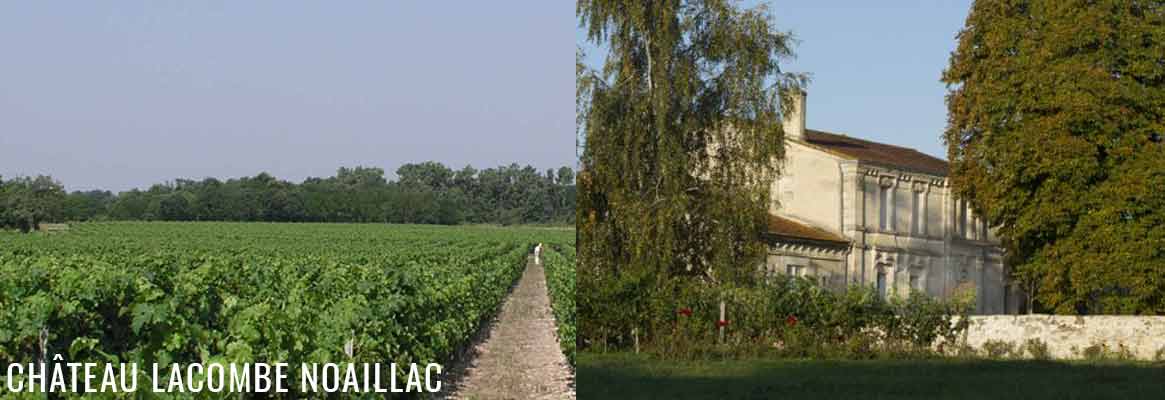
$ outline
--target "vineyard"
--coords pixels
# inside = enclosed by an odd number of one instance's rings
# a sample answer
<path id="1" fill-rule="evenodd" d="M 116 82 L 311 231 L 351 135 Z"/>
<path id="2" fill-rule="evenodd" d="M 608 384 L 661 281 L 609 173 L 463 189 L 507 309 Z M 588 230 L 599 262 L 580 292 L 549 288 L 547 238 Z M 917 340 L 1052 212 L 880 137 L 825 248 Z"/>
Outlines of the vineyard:
<path id="1" fill-rule="evenodd" d="M 208 363 L 289 362 L 423 363 L 447 361 L 473 335 L 482 320 L 491 316 L 525 267 L 530 249 L 539 241 L 552 248 L 547 257 L 548 280 L 565 353 L 573 361 L 574 333 L 574 231 L 522 228 L 325 224 L 203 223 L 100 223 L 79 225 L 64 233 L 29 235 L 0 233 L 0 363 L 35 362 L 59 353 L 69 362 Z"/>
<path id="2" fill-rule="evenodd" d="M 547 281 L 561 346 L 570 363 L 574 365 L 576 338 L 575 274 L 575 248 L 571 245 L 563 245 L 556 247 L 552 247 L 547 250 L 543 258 L 546 270 Z"/>

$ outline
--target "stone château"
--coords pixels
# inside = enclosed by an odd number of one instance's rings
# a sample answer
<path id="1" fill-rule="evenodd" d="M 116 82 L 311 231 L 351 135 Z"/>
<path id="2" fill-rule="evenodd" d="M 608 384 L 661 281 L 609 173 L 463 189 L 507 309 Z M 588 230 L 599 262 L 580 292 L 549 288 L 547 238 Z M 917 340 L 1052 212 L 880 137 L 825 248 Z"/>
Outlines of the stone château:
<path id="1" fill-rule="evenodd" d="M 854 284 L 871 285 L 881 297 L 904 295 L 913 290 L 940 297 L 949 297 L 961 289 L 975 291 L 977 314 L 1015 313 L 1023 301 L 1019 290 L 1008 285 L 1008 269 L 1000 243 L 983 219 L 973 213 L 966 203 L 953 196 L 947 178 L 948 162 L 912 149 L 854 138 L 849 136 L 805 129 L 806 97 L 803 91 L 784 120 L 786 154 L 780 177 L 772 183 L 766 271 L 807 277 L 836 288 Z"/>

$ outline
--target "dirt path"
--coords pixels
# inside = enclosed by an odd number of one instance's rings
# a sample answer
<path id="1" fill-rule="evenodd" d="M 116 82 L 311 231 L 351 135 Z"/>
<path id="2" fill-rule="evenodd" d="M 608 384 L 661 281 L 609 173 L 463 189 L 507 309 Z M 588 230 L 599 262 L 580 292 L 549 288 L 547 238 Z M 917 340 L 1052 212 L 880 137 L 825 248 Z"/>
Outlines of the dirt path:
<path id="1" fill-rule="evenodd" d="M 448 382 L 451 399 L 573 399 L 575 395 L 573 374 L 557 342 L 554 317 L 551 310 L 543 267 L 531 258 L 523 275 L 511 294 L 506 299 L 499 314 L 487 328 L 487 336 L 470 350 L 468 360 L 450 371 L 453 378 Z"/>

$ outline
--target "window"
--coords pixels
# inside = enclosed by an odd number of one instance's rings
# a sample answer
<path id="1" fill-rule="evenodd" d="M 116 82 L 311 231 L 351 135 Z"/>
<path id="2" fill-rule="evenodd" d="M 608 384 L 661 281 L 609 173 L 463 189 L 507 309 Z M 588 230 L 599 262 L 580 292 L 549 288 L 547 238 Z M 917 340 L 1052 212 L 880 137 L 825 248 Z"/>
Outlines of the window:
<path id="1" fill-rule="evenodd" d="M 894 202 L 894 187 L 890 184 L 884 182 L 880 188 L 879 202 L 880 204 L 880 224 L 879 226 L 881 231 L 893 231 L 895 227 L 896 212 Z"/>
<path id="2" fill-rule="evenodd" d="M 888 221 L 887 216 L 888 210 L 887 203 L 888 193 L 887 187 L 883 186 L 879 186 L 879 197 L 878 201 L 879 205 L 879 229 L 883 231 L 888 230 Z"/>
<path id="3" fill-rule="evenodd" d="M 921 291 L 922 289 L 920 286 L 920 279 L 919 275 L 915 274 L 911 274 L 909 278 L 909 284 L 912 290 Z"/>
<path id="4" fill-rule="evenodd" d="M 911 234 L 917 236 L 922 233 L 921 222 L 925 217 L 920 213 L 922 192 L 915 191 L 914 190 L 912 200 L 911 229 Z"/>
<path id="5" fill-rule="evenodd" d="M 886 289 L 886 273 L 883 271 L 879 271 L 877 275 L 876 286 L 876 291 L 879 297 L 880 298 L 885 299 L 887 296 Z"/>
<path id="6" fill-rule="evenodd" d="M 893 231 L 897 230 L 897 225 L 896 221 L 897 217 L 896 200 L 896 189 L 892 186 L 887 188 L 887 198 L 886 202 L 888 209 L 889 216 L 888 217 L 888 230 Z"/>
<path id="7" fill-rule="evenodd" d="M 787 275 L 796 277 L 803 276 L 804 266 L 789 264 L 791 265 L 787 265 L 786 271 Z"/>
<path id="8" fill-rule="evenodd" d="M 925 191 L 920 193 L 920 198 L 922 202 L 920 208 L 920 228 L 919 228 L 921 236 L 927 236 L 928 226 L 927 222 L 929 217 L 928 210 L 928 204 L 929 202 L 928 195 Z"/>

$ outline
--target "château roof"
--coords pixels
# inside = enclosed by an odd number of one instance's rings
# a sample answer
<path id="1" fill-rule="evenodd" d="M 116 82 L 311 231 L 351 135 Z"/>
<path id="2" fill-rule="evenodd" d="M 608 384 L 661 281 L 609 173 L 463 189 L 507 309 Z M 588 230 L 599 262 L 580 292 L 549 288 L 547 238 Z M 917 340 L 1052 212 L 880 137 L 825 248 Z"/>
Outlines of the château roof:
<path id="1" fill-rule="evenodd" d="M 859 139 L 843 135 L 807 129 L 805 133 L 805 142 L 812 145 L 841 156 L 866 162 L 939 176 L 948 176 L 948 163 L 944 160 L 928 155 L 913 149 Z"/>
<path id="2" fill-rule="evenodd" d="M 839 244 L 848 244 L 848 240 L 840 235 L 795 221 L 786 217 L 770 214 L 768 222 L 768 231 L 769 235 L 782 239 L 804 240 L 816 242 L 833 242 Z"/>

